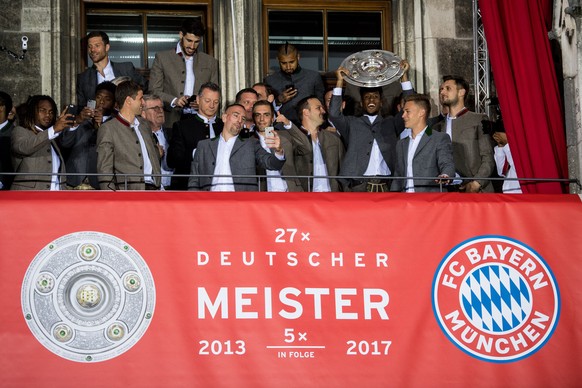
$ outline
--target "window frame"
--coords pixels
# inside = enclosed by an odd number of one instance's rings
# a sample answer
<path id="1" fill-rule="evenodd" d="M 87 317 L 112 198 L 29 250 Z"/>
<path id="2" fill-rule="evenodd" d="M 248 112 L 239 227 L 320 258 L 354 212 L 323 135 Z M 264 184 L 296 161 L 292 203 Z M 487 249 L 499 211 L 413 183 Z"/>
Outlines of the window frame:
<path id="1" fill-rule="evenodd" d="M 391 0 L 382 1 L 378 0 L 337 0 L 333 1 L 317 0 L 313 0 L 309 2 L 302 0 L 263 0 L 262 9 L 263 57 L 263 68 L 268 71 L 269 67 L 269 21 L 268 17 L 269 11 L 321 11 L 323 15 L 323 48 L 324 52 L 323 65 L 324 69 L 321 73 L 333 72 L 333 69 L 328 69 L 329 64 L 327 12 L 380 12 L 382 33 L 381 38 L 381 45 L 383 50 L 392 51 L 392 23 Z"/>
<path id="2" fill-rule="evenodd" d="M 87 48 L 84 42 L 84 38 L 89 31 L 87 31 L 87 15 L 92 12 L 110 14 L 134 13 L 142 15 L 177 15 L 192 16 L 194 11 L 196 16 L 201 15 L 206 31 L 204 38 L 205 44 L 205 52 L 212 56 L 214 55 L 214 51 L 213 0 L 204 0 L 200 1 L 192 0 L 172 0 L 168 1 L 152 0 L 82 0 L 80 12 L 81 17 L 80 34 L 80 44 L 81 58 L 80 65 L 83 69 L 87 68 L 89 64 L 87 58 Z M 144 61 L 145 67 L 137 68 L 142 74 L 149 76 L 148 52 L 147 37 L 148 32 L 145 25 L 141 25 L 144 31 Z M 173 11 L 169 6 L 167 11 L 158 10 L 153 8 L 162 5 L 174 5 L 181 8 Z M 118 8 L 107 8 L 113 6 L 119 6 L 123 6 Z M 178 31 L 179 26 L 176 26 L 176 35 Z"/>

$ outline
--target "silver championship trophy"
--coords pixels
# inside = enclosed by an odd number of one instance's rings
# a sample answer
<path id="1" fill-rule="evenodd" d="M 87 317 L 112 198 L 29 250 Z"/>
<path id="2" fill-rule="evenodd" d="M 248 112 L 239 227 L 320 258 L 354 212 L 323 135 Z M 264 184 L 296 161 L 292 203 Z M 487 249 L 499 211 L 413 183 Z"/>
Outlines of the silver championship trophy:
<path id="1" fill-rule="evenodd" d="M 344 76 L 345 81 L 356 86 L 363 87 L 379 87 L 387 85 L 397 81 L 402 76 L 404 72 L 400 65 L 402 59 L 391 52 L 382 50 L 365 50 L 350 55 L 341 63 L 341 67 L 347 68 L 347 72 Z"/>

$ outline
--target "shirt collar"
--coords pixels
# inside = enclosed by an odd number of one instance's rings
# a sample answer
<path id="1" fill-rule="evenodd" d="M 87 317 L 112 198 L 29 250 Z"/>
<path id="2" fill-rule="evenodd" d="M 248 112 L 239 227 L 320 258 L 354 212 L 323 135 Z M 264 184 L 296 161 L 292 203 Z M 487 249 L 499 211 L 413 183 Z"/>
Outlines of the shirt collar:
<path id="1" fill-rule="evenodd" d="M 201 113 L 197 113 L 196 116 L 203 122 L 207 124 L 214 124 L 216 119 L 216 116 L 213 116 L 213 117 L 209 119 L 201 115 L 199 114 Z"/>

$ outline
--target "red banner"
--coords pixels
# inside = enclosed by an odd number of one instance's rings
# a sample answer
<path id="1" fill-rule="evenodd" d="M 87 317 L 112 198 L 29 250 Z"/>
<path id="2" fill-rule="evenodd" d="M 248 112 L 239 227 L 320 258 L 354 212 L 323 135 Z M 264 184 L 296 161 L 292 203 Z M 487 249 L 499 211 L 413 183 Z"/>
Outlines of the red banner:
<path id="1" fill-rule="evenodd" d="M 580 316 L 582 269 L 577 260 L 582 248 L 582 207 L 579 196 L 422 194 L 164 193 L 5 193 L 0 193 L 0 380 L 2 386 L 147 386 L 460 386 L 579 386 L 582 382 L 582 329 Z"/>

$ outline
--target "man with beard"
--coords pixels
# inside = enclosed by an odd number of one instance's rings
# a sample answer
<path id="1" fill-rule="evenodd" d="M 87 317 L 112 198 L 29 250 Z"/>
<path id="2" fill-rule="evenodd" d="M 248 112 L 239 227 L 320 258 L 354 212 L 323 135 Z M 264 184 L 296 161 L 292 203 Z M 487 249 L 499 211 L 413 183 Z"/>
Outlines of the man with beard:
<path id="1" fill-rule="evenodd" d="M 184 20 L 179 32 L 179 41 L 176 48 L 156 53 L 150 75 L 150 91 L 160 96 L 164 102 L 167 113 L 165 126 L 170 127 L 183 116 L 194 115 L 199 107 L 194 94 L 205 83 L 209 82 L 218 83 L 218 63 L 216 59 L 197 50 L 205 33 L 205 29 L 198 18 L 189 18 Z"/>
<path id="2" fill-rule="evenodd" d="M 279 62 L 280 70 L 266 77 L 264 82 L 272 87 L 277 97 L 277 104 L 281 105 L 280 112 L 289 119 L 297 123 L 301 120 L 297 117 L 296 108 L 299 101 L 308 96 L 314 95 L 322 102 L 325 90 L 321 76 L 317 71 L 302 68 L 299 64 L 300 54 L 297 48 L 290 44 L 286 43 L 279 48 L 277 57 Z"/>
<path id="3" fill-rule="evenodd" d="M 362 108 L 365 114 L 361 116 L 344 116 L 341 109 L 342 99 L 342 89 L 344 82 L 344 75 L 348 71 L 341 67 L 336 71 L 337 81 L 330 104 L 330 119 L 336 127 L 347 147 L 346 153 L 339 175 L 347 177 L 340 180 L 344 191 L 389 191 L 390 180 L 382 178 L 391 176 L 395 168 L 396 144 L 400 134 L 405 128 L 401 112 L 394 116 L 382 117 L 380 113 L 382 106 L 382 88 L 360 88 Z M 413 93 L 412 86 L 408 79 L 409 63 L 403 59 L 401 66 L 404 70 L 401 80 L 404 95 Z"/>
<path id="4" fill-rule="evenodd" d="M 109 38 L 105 32 L 101 31 L 94 31 L 87 34 L 87 51 L 93 65 L 77 76 L 77 105 L 78 115 L 77 122 L 79 123 L 85 120 L 91 119 L 95 113 L 92 107 L 86 107 L 88 100 L 95 100 L 96 89 L 97 85 L 105 81 L 111 81 L 116 78 L 123 76 L 128 76 L 137 83 L 145 90 L 147 89 L 147 82 L 136 70 L 134 66 L 131 62 L 113 62 L 109 60 L 108 54 L 110 49 Z"/>
<path id="5" fill-rule="evenodd" d="M 245 120 L 245 108 L 237 103 L 227 107 L 222 116 L 224 128 L 221 134 L 215 138 L 200 141 L 194 155 L 191 172 L 192 176 L 189 180 L 189 190 L 218 191 L 258 191 L 257 177 L 247 177 L 257 174 L 257 166 L 269 170 L 280 170 L 285 162 L 284 152 L 278 135 L 273 131 L 273 136 L 266 139 L 267 147 L 273 149 L 274 153 L 266 151 L 255 137 L 242 139 L 238 136 Z"/>
<path id="6" fill-rule="evenodd" d="M 309 180 L 304 178 L 300 180 L 304 191 L 323 192 L 332 192 L 341 191 L 337 180 L 329 177 L 339 175 L 341 161 L 344 155 L 344 147 L 340 138 L 336 133 L 319 129 L 325 120 L 325 109 L 321 101 L 315 96 L 309 96 L 299 101 L 297 105 L 297 114 L 301 122 L 301 130 L 293 124 L 289 130 L 293 145 L 293 156 L 297 173 L 301 176 L 320 176 Z"/>
<path id="7" fill-rule="evenodd" d="M 74 123 L 74 115 L 67 113 L 68 107 L 56 118 L 57 108 L 53 99 L 49 96 L 37 95 L 29 98 L 26 104 L 26 116 L 21 120 L 22 126 L 15 127 L 12 132 L 11 147 L 15 172 L 24 174 L 16 176 L 11 186 L 11 190 L 60 190 L 64 188 L 65 176 L 60 174 L 65 173 L 65 164 L 56 140 L 62 132 Z M 38 173 L 52 173 L 52 175 L 34 175 Z"/>
<path id="8" fill-rule="evenodd" d="M 109 81 L 105 81 L 97 86 L 95 96 L 96 106 L 93 117 L 82 122 L 80 125 L 72 127 L 67 131 L 63 132 L 61 140 L 61 145 L 65 148 L 69 148 L 69 155 L 66 161 L 66 167 L 67 173 L 80 174 L 93 174 L 97 173 L 97 153 L 96 148 L 97 132 L 100 127 L 105 121 L 109 120 L 114 113 L 115 97 L 115 85 Z M 67 175 L 67 184 L 70 188 L 77 189 L 99 189 L 98 179 L 96 175 Z"/>
<path id="9" fill-rule="evenodd" d="M 289 137 L 289 133 L 285 129 L 289 129 L 291 122 L 282 115 L 277 116 L 277 123 L 281 123 L 286 127 L 281 131 L 275 131 L 280 138 L 284 154 L 288 156 L 282 170 L 269 170 L 259 171 L 260 175 L 265 174 L 267 179 L 261 179 L 261 191 L 278 192 L 294 192 L 303 191 L 302 187 L 299 180 L 296 176 L 298 175 L 294 165 L 293 154 L 293 147 Z M 266 128 L 274 130 L 275 118 L 275 111 L 272 103 L 267 100 L 259 100 L 254 104 L 252 112 L 255 125 L 255 132 L 263 148 L 269 152 L 273 151 L 267 146 L 266 141 L 271 134 Z"/>
<path id="10" fill-rule="evenodd" d="M 220 88 L 217 84 L 209 82 L 202 85 L 197 95 L 198 111 L 194 117 L 176 122 L 173 127 L 173 134 L 168 151 L 167 158 L 168 167 L 175 169 L 173 174 L 186 175 L 190 174 L 194 151 L 201 140 L 214 138 L 220 134 L 223 128 L 223 122 L 217 115 L 221 100 Z M 188 177 L 183 177 L 173 176 L 171 184 L 172 190 L 188 190 Z"/>
<path id="11" fill-rule="evenodd" d="M 451 137 L 456 174 L 461 177 L 468 177 L 459 185 L 451 185 L 451 191 L 458 191 L 470 193 L 487 192 L 493 192 L 493 186 L 489 180 L 479 179 L 473 179 L 473 177 L 484 178 L 490 177 L 496 167 L 493 155 L 493 145 L 489 135 L 484 133 L 482 123 L 487 117 L 482 114 L 471 112 L 464 106 L 469 93 L 469 83 L 461 77 L 451 76 L 444 76 L 439 93 L 440 103 L 449 109 L 445 120 L 438 123 L 434 126 L 435 130 L 445 132 Z"/>

